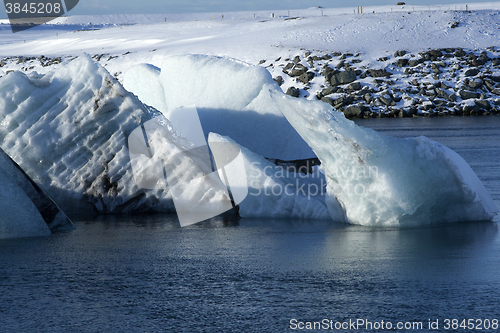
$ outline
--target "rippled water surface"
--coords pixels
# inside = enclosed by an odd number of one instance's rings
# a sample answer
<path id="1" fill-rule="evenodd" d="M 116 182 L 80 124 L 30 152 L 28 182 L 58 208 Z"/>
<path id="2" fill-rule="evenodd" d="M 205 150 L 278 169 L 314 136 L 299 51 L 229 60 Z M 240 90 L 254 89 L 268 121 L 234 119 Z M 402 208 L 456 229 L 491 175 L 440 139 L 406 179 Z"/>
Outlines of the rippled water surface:
<path id="1" fill-rule="evenodd" d="M 0 240 L 0 332 L 291 332 L 295 324 L 326 320 L 340 323 L 362 319 L 374 322 L 407 323 L 422 322 L 423 331 L 428 331 L 428 322 L 438 320 L 440 331 L 445 331 L 445 319 L 500 319 L 500 239 L 498 231 L 498 216 L 493 222 L 471 223 L 408 229 L 387 228 L 381 229 L 336 224 L 325 221 L 298 221 L 224 218 L 180 228 L 175 216 L 106 216 L 91 219 L 85 218 L 76 219 L 77 230 L 41 238 Z M 424 135 L 443 143 L 460 153 L 471 165 L 500 206 L 500 117 L 450 118 L 433 119 L 381 119 L 361 120 L 356 123 L 399 137 Z M 378 331 L 361 326 L 358 331 Z"/>

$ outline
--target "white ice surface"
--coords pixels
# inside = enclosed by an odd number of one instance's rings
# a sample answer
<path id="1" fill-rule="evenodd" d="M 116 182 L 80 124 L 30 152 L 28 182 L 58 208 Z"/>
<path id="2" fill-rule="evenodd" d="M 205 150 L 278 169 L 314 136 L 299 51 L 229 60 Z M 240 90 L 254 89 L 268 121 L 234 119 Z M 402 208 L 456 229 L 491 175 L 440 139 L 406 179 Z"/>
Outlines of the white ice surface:
<path id="1" fill-rule="evenodd" d="M 29 77 L 20 72 L 13 72 L 0 79 L 0 145 L 25 171 L 36 182 L 54 199 L 65 212 L 97 210 L 101 212 L 174 211 L 171 197 L 165 185 L 163 173 L 140 174 L 155 182 L 152 187 L 146 188 L 137 184 L 128 147 L 128 137 L 135 130 L 143 123 L 149 121 L 158 122 L 159 126 L 150 133 L 149 149 L 145 149 L 135 157 L 145 163 L 151 159 L 164 161 L 175 180 L 200 178 L 212 169 L 195 154 L 180 154 L 186 150 L 190 150 L 193 146 L 190 142 L 178 136 L 169 123 L 158 111 L 148 108 L 133 95 L 125 90 L 103 67 L 95 63 L 86 55 L 60 66 L 55 72 L 42 76 L 32 72 Z M 187 199 L 209 203 L 216 202 L 221 193 L 200 188 L 197 193 L 191 192 L 184 194 Z"/>
<path id="2" fill-rule="evenodd" d="M 345 210 L 348 222 L 355 224 L 382 226 L 405 226 L 464 221 L 478 221 L 491 220 L 498 211 L 493 201 L 480 181 L 470 167 L 459 155 L 443 145 L 424 137 L 401 139 L 387 136 L 369 129 L 363 128 L 346 119 L 342 113 L 332 111 L 325 103 L 295 99 L 275 92 L 270 92 L 282 111 L 290 122 L 313 149 L 322 163 L 322 167 L 325 172 L 329 190 L 326 199 L 330 207 L 339 201 Z"/>
<path id="3" fill-rule="evenodd" d="M 343 211 L 337 211 L 337 216 L 330 216 L 325 201 L 326 180 L 323 174 L 317 170 L 315 173 L 307 175 L 290 171 L 275 165 L 261 156 L 240 145 L 246 176 L 246 183 L 240 186 L 248 186 L 248 195 L 239 205 L 239 216 L 246 217 L 287 218 L 310 219 L 333 219 L 340 222 L 344 221 Z M 210 132 L 209 144 L 215 142 L 225 142 L 236 143 L 230 138 L 221 136 Z"/>
<path id="4" fill-rule="evenodd" d="M 233 59 L 202 55 L 184 55 L 165 58 L 160 72 L 151 65 L 139 65 L 130 69 L 124 75 L 124 87 L 135 94 L 145 103 L 154 107 L 170 119 L 173 111 L 183 107 L 193 105 L 197 109 L 205 135 L 211 132 L 229 136 L 240 144 L 257 153 L 266 157 L 290 160 L 314 157 L 312 150 L 296 132 L 272 101 L 267 93 L 269 89 L 280 90 L 267 70 L 261 67 L 249 65 Z"/>

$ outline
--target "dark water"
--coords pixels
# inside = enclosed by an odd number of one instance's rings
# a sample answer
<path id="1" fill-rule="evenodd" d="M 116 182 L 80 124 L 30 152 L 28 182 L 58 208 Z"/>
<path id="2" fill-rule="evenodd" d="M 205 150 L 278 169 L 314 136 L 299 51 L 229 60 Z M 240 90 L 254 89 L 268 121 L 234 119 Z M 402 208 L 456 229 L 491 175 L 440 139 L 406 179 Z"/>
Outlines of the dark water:
<path id="1" fill-rule="evenodd" d="M 335 224 L 324 221 L 249 220 L 219 219 L 180 229 L 175 217 L 116 216 L 77 221 L 75 231 L 40 238 L 0 240 L 0 332 L 294 332 L 300 322 L 322 322 L 338 332 L 351 331 L 372 332 L 381 330 L 381 321 L 395 328 L 398 322 L 412 329 L 391 331 L 427 332 L 430 319 L 443 332 L 476 332 L 480 326 L 494 328 L 500 317 L 500 240 L 497 222 L 472 223 L 409 229 L 386 228 L 380 229 Z M 500 205 L 500 117 L 473 118 L 411 119 L 371 120 L 359 123 L 396 136 L 426 135 L 455 149 L 468 161 Z M 335 325 L 347 325 L 349 321 L 368 320 L 356 330 L 343 329 L 335 330 Z M 463 319 L 474 319 L 464 324 L 473 326 L 459 327 Z M 445 319 L 458 319 L 455 325 Z"/>

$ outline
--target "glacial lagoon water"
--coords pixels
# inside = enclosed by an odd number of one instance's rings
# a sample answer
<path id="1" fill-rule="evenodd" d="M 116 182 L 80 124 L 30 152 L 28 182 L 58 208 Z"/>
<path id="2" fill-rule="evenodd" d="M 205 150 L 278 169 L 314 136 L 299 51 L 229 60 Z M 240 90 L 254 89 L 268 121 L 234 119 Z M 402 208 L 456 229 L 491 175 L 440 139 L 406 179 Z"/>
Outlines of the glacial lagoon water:
<path id="1" fill-rule="evenodd" d="M 316 330 L 302 330 L 310 332 L 333 331 L 387 331 L 389 322 L 393 331 L 417 332 L 440 331 L 472 332 L 481 327 L 493 331 L 500 318 L 500 255 L 499 216 L 492 222 L 464 223 L 418 228 L 372 228 L 315 221 L 219 218 L 181 229 L 175 216 L 102 216 L 94 218 L 81 217 L 75 220 L 76 230 L 46 237 L 0 240 L 0 332 L 293 332 L 316 325 Z M 471 166 L 500 207 L 500 116 L 460 118 L 379 119 L 359 120 L 357 124 L 399 137 L 425 135 L 457 151 Z"/>

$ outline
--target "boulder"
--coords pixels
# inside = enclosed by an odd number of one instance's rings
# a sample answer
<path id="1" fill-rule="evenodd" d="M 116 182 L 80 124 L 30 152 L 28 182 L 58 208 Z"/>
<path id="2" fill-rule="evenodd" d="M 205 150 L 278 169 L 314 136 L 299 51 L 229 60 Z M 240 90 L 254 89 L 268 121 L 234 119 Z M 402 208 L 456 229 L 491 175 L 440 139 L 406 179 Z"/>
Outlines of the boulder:
<path id="1" fill-rule="evenodd" d="M 286 94 L 291 96 L 294 97 L 299 97 L 300 93 L 299 89 L 298 89 L 294 87 L 289 87 L 286 92 Z"/>
<path id="2" fill-rule="evenodd" d="M 352 82 L 356 80 L 357 77 L 355 72 L 353 71 L 344 71 L 339 73 L 332 76 L 331 75 L 330 82 L 331 86 L 335 86 L 343 84 L 347 84 Z"/>
<path id="3" fill-rule="evenodd" d="M 403 58 L 399 58 L 401 59 L 398 59 L 398 61 L 394 63 L 395 66 L 400 67 L 404 67 L 409 63 L 408 59 Z"/>
<path id="4" fill-rule="evenodd" d="M 307 83 L 315 77 L 315 74 L 313 72 L 309 71 L 299 76 L 298 80 L 306 84 Z"/>
<path id="5" fill-rule="evenodd" d="M 361 90 L 361 87 L 362 89 L 361 83 L 357 82 L 354 82 L 350 84 L 347 87 L 347 89 L 354 90 Z"/>
<path id="6" fill-rule="evenodd" d="M 350 96 L 343 96 L 333 101 L 334 105 L 335 108 L 339 108 L 347 105 L 353 102 L 354 100 L 354 98 L 353 97 L 349 95 Z"/>
<path id="7" fill-rule="evenodd" d="M 462 57 L 466 56 L 467 53 L 462 49 L 460 48 L 458 48 L 454 53 L 455 56 L 458 57 Z"/>
<path id="8" fill-rule="evenodd" d="M 414 60 L 409 60 L 408 62 L 408 66 L 413 67 L 417 66 L 419 63 L 418 61 Z"/>
<path id="9" fill-rule="evenodd" d="M 468 77 L 473 76 L 477 76 L 475 75 L 479 74 L 479 70 L 476 68 L 471 68 L 467 70 L 465 70 L 467 71 L 463 74 Z"/>
<path id="10" fill-rule="evenodd" d="M 294 77 L 298 77 L 307 72 L 307 68 L 304 66 L 300 64 L 296 64 L 298 65 L 295 65 L 289 74 L 290 76 Z"/>
<path id="11" fill-rule="evenodd" d="M 369 72 L 372 77 L 389 77 L 393 74 L 384 69 L 380 69 L 376 70 L 374 69 L 370 69 Z"/>
<path id="12" fill-rule="evenodd" d="M 349 105 L 351 106 L 347 106 L 343 111 L 343 112 L 347 119 L 348 118 L 361 118 L 363 115 L 365 108 L 363 105 Z"/>
<path id="13" fill-rule="evenodd" d="M 478 93 L 469 91 L 467 90 L 461 90 L 460 93 L 461 98 L 465 100 L 468 99 L 475 98 L 479 98 L 480 95 Z"/>
<path id="14" fill-rule="evenodd" d="M 473 79 L 475 80 L 470 80 L 468 86 L 469 84 L 469 87 L 473 89 L 477 89 L 481 87 L 483 84 L 483 80 L 479 79 Z"/>
<path id="15" fill-rule="evenodd" d="M 388 106 L 392 105 L 393 101 L 392 97 L 390 95 L 386 94 L 387 95 L 380 96 L 379 99 L 381 102 L 387 106 Z"/>
<path id="16" fill-rule="evenodd" d="M 327 96 L 331 94 L 336 92 L 338 88 L 336 87 L 329 87 L 327 88 L 322 90 L 322 91 L 318 94 L 322 97 L 318 99 L 320 99 L 325 96 Z"/>
<path id="17" fill-rule="evenodd" d="M 334 100 L 332 98 L 328 97 L 323 97 L 322 96 L 321 101 L 330 105 L 333 107 L 334 105 Z"/>
<path id="18" fill-rule="evenodd" d="M 400 51 L 396 51 L 394 55 L 394 57 L 399 57 L 404 56 L 407 52 L 404 50 L 398 50 Z"/>
<path id="19" fill-rule="evenodd" d="M 340 73 L 340 71 L 333 69 L 327 66 L 325 66 L 323 70 L 322 74 L 325 78 L 327 82 L 329 82 L 333 75 Z"/>
<path id="20" fill-rule="evenodd" d="M 488 100 L 476 100 L 475 103 L 475 105 L 481 108 L 486 110 L 490 110 L 491 108 L 491 106 Z"/>
<path id="21" fill-rule="evenodd" d="M 442 55 L 442 51 L 438 50 L 430 50 L 426 52 L 428 53 L 426 54 L 429 54 L 432 58 L 432 56 L 435 57 L 441 57 Z"/>

